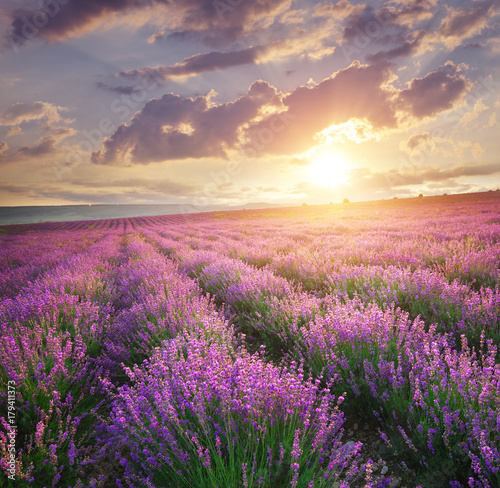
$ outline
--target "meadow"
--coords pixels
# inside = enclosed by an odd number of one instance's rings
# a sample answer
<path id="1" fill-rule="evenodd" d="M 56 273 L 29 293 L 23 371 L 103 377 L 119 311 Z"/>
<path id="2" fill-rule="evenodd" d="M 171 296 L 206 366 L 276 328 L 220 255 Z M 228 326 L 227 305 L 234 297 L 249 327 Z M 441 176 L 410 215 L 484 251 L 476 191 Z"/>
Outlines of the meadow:
<path id="1" fill-rule="evenodd" d="M 1 487 L 192 487 L 213 488 L 260 487 L 500 487 L 500 267 L 500 192 L 478 194 L 274 209 L 7 226 L 0 227 L 0 413 Z"/>

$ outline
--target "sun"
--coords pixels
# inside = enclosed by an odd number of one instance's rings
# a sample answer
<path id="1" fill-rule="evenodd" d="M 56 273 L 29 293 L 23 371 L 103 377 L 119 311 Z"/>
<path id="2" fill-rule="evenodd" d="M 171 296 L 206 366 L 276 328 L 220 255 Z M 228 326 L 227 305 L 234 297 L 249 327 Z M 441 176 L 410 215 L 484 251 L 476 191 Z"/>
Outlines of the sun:
<path id="1" fill-rule="evenodd" d="M 305 170 L 307 178 L 312 182 L 323 185 L 333 187 L 343 183 L 346 183 L 348 179 L 349 164 L 343 154 L 337 151 L 327 150 L 318 151 L 308 157 L 311 162 Z"/>

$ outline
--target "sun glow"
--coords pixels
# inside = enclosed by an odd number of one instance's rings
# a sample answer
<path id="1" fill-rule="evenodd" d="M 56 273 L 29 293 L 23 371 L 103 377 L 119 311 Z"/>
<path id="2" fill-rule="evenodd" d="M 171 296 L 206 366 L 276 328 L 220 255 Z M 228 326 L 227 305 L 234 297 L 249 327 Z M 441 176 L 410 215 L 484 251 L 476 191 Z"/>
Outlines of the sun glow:
<path id="1" fill-rule="evenodd" d="M 333 187 L 346 182 L 349 179 L 348 174 L 350 166 L 342 153 L 330 150 L 320 150 L 309 156 L 311 162 L 306 169 L 307 178 L 314 183 Z"/>

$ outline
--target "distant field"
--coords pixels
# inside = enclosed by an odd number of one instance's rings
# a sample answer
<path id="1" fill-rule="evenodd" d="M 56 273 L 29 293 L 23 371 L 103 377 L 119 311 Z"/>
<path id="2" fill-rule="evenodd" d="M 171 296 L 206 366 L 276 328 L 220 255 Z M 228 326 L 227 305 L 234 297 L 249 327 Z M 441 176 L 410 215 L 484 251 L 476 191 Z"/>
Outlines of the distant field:
<path id="1" fill-rule="evenodd" d="M 311 206 L 0 226 L 0 416 L 1 486 L 110 487 L 399 487 L 499 487 L 500 479 L 500 191 L 477 194 Z"/>
<path id="2" fill-rule="evenodd" d="M 169 205 L 134 205 L 79 205 L 45 206 L 5 207 L 0 207 L 0 225 L 25 224 L 51 222 L 61 222 L 85 220 L 96 220 L 133 217 L 184 213 L 198 211 L 193 206 Z"/>
<path id="3" fill-rule="evenodd" d="M 82 205 L 40 206 L 6 207 L 0 207 L 0 226 L 6 225 L 40 223 L 51 222 L 64 222 L 86 220 L 95 220 L 138 217 L 143 216 L 171 215 L 189 213 L 211 212 L 217 209 L 234 210 L 246 208 L 271 208 L 279 205 L 262 202 L 244 205 L 238 207 L 222 206 L 213 207 L 209 206 L 182 205 L 178 204 L 126 204 L 114 205 L 110 204 Z"/>

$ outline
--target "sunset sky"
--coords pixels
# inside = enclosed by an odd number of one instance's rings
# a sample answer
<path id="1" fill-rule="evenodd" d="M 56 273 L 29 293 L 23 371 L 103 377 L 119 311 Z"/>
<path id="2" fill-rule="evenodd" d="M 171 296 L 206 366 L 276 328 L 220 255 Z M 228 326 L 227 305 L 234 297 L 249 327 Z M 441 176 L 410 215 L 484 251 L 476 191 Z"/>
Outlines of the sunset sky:
<path id="1" fill-rule="evenodd" d="M 500 9 L 498 1 L 404 0 L 363 2 L 344 0 L 328 2 L 273 0 L 1 0 L 0 17 L 0 206 L 105 203 L 181 203 L 201 209 L 209 204 L 274 203 L 322 203 L 373 199 L 490 190 L 500 186 Z"/>

